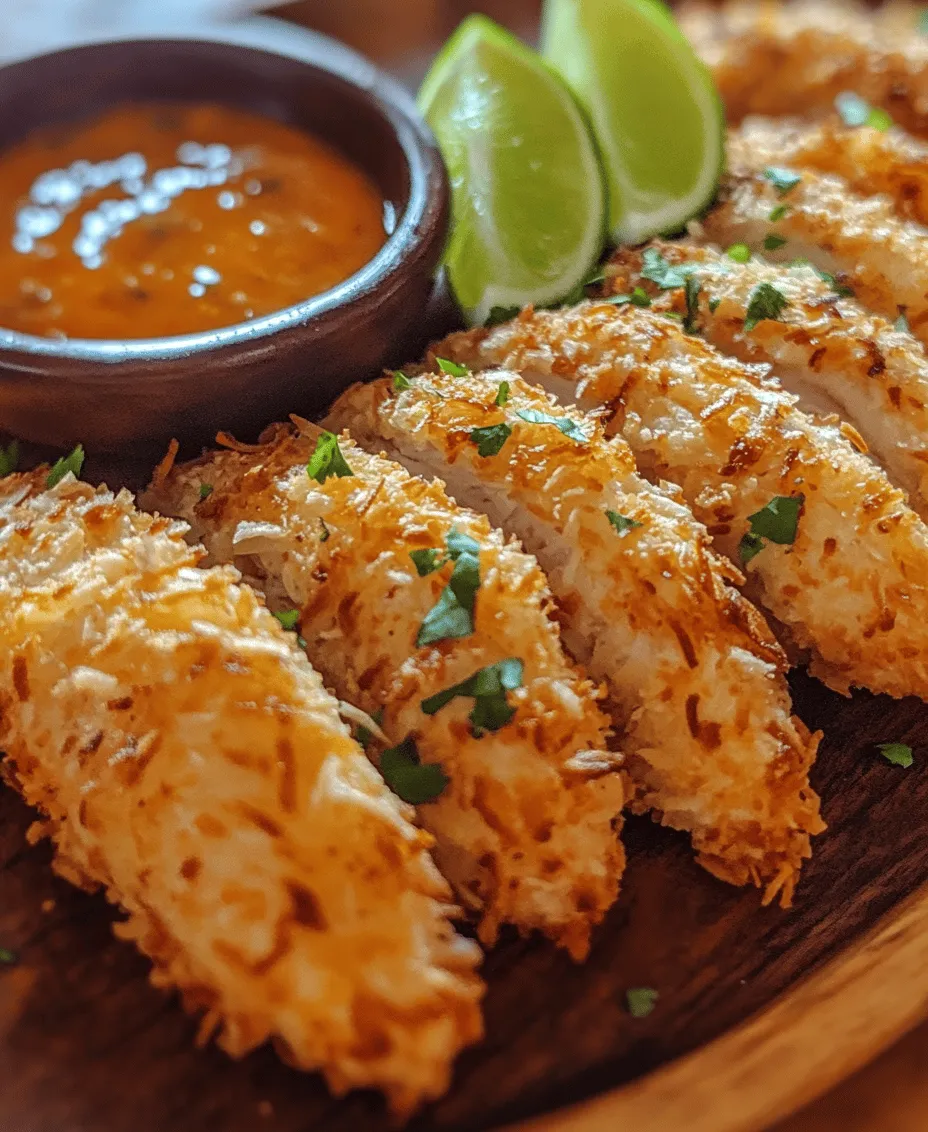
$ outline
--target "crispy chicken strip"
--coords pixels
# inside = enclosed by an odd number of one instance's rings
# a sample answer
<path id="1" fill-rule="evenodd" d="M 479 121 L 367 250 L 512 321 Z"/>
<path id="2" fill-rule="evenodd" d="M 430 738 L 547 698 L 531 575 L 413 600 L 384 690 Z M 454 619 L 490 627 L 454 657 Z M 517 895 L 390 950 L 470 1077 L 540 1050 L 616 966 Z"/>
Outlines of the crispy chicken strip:
<path id="1" fill-rule="evenodd" d="M 425 485 L 391 462 L 360 450 L 346 438 L 339 439 L 342 465 L 329 474 L 308 475 L 308 462 L 329 443 L 319 430 L 301 421 L 301 435 L 279 426 L 265 445 L 250 452 L 219 452 L 176 470 L 148 497 L 153 506 L 188 519 L 216 561 L 234 561 L 267 593 L 273 609 L 297 607 L 310 658 L 338 694 L 371 714 L 383 710 L 382 728 L 395 744 L 414 743 L 424 764 L 439 764 L 449 781 L 438 798 L 419 806 L 420 821 L 437 837 L 437 862 L 470 907 L 481 913 L 480 938 L 492 944 L 501 923 L 511 922 L 524 932 L 539 929 L 581 959 L 587 952 L 590 931 L 616 898 L 624 857 L 614 822 L 624 803 L 620 756 L 605 750 L 608 722 L 597 703 L 597 689 L 565 658 L 550 610 L 550 593 L 537 563 L 477 515 L 454 505 L 439 484 Z M 463 536 L 472 541 L 467 558 L 451 562 Z M 507 690 L 500 689 L 501 663 L 516 673 Z M 487 687 L 454 689 L 479 673 Z M 204 481 L 214 489 L 204 502 L 199 498 Z M 447 702 L 428 702 L 451 689 Z"/>
<path id="2" fill-rule="evenodd" d="M 715 250 L 683 244 L 656 241 L 652 246 L 668 264 L 697 264 L 699 331 L 718 348 L 747 362 L 768 362 L 785 388 L 799 397 L 799 405 L 808 412 L 836 414 L 852 425 L 893 482 L 907 491 L 911 507 L 928 521 L 928 361 L 921 346 L 906 332 L 869 313 L 852 300 L 836 296 L 831 286 L 809 267 L 783 268 L 755 260 L 741 266 Z M 607 291 L 624 294 L 639 285 L 648 290 L 658 308 L 687 311 L 683 288 L 660 290 L 641 273 L 648 270 L 643 252 L 634 249 L 617 252 L 608 268 Z M 748 308 L 759 287 L 774 286 L 788 301 L 778 320 L 764 319 L 749 331 L 744 330 Z"/>
<path id="3" fill-rule="evenodd" d="M 854 193 L 863 196 L 884 194 L 890 198 L 897 216 L 928 225 L 928 144 L 897 130 L 884 131 L 867 127 L 850 128 L 834 121 L 810 123 L 794 119 L 774 119 L 754 117 L 745 121 L 739 130 L 729 132 L 728 147 L 729 159 L 733 164 L 759 170 L 772 166 L 815 171 L 840 177 Z M 783 198 L 787 208 L 791 202 L 788 194 Z"/>
<path id="4" fill-rule="evenodd" d="M 836 95 L 849 90 L 888 111 L 898 123 L 915 133 L 928 133 L 928 42 L 917 30 L 921 7 L 910 4 L 887 5 L 888 11 L 882 18 L 866 7 L 841 0 L 795 0 L 779 4 L 776 0 L 734 0 L 718 5 L 699 0 L 682 4 L 677 16 L 682 29 L 712 69 L 731 123 L 752 114 L 808 116 L 831 111 Z"/>
<path id="5" fill-rule="evenodd" d="M 476 367 L 506 366 L 542 383 L 564 401 L 578 399 L 583 406 L 609 406 L 613 429 L 626 438 L 644 475 L 675 482 L 724 555 L 739 563 L 745 535 L 754 553 L 746 565 L 746 593 L 780 622 L 781 639 L 795 651 L 809 654 L 813 673 L 840 692 L 857 685 L 897 696 L 928 695 L 928 595 L 928 529 L 878 467 L 852 445 L 837 423 L 822 422 L 796 409 L 794 398 L 760 368 L 723 356 L 669 318 L 648 310 L 592 302 L 566 311 L 529 311 L 504 326 L 454 335 L 434 348 L 437 355 Z M 756 528 L 774 524 L 783 499 L 794 514 L 794 531 L 787 520 L 778 535 L 785 543 L 758 536 Z"/>
<path id="6" fill-rule="evenodd" d="M 788 904 L 803 859 L 809 855 L 809 834 L 823 829 L 807 775 L 818 742 L 790 713 L 789 691 L 781 674 L 785 659 L 760 614 L 725 583 L 730 573 L 710 548 L 707 534 L 674 492 L 661 491 L 637 475 L 631 451 L 621 438 L 607 440 L 599 423 L 574 410 L 566 412 L 542 391 L 503 371 L 464 378 L 435 374 L 415 380 L 407 391 L 394 392 L 389 379 L 353 387 L 335 404 L 328 422 L 346 428 L 366 446 L 382 445 L 412 471 L 442 476 L 454 497 L 483 511 L 537 555 L 558 601 L 565 642 L 595 677 L 605 681 L 637 791 L 637 810 L 652 809 L 665 824 L 691 832 L 701 863 L 714 874 L 734 884 L 754 883 Z"/>
<path id="7" fill-rule="evenodd" d="M 804 171 L 798 183 L 783 193 L 764 174 L 733 163 L 731 175 L 724 181 L 719 203 L 693 231 L 723 248 L 740 242 L 778 262 L 806 259 L 819 269 L 834 276 L 841 289 L 848 285 L 860 302 L 891 321 L 904 311 L 915 336 L 928 343 L 928 233 L 919 225 L 899 218 L 887 197 L 856 197 L 840 177 Z M 785 242 L 771 248 L 768 236 L 781 237 Z"/>
<path id="8" fill-rule="evenodd" d="M 188 1008 L 204 1012 L 200 1040 L 219 1030 L 222 1048 L 238 1057 L 271 1038 L 297 1068 L 322 1069 L 333 1091 L 376 1085 L 400 1116 L 445 1090 L 454 1053 L 481 1035 L 477 947 L 456 935 L 448 920 L 450 893 L 428 855 L 431 838 L 410 823 L 412 811 L 393 796 L 351 737 L 322 681 L 264 606 L 231 568 L 196 570 L 198 555 L 182 541 L 185 525 L 141 514 L 127 492 L 95 490 L 69 476 L 46 492 L 46 470 L 0 480 L 0 735 L 8 779 L 44 816 L 29 836 L 50 836 L 57 850 L 56 871 L 87 890 L 101 886 L 129 915 L 115 930 L 153 960 L 152 983 L 179 989 Z"/>

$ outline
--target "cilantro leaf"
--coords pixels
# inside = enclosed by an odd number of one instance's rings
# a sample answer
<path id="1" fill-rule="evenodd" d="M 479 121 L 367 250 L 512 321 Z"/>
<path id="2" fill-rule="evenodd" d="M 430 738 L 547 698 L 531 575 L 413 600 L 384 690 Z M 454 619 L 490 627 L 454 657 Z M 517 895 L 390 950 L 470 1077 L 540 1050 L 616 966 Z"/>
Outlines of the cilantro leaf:
<path id="1" fill-rule="evenodd" d="M 740 559 L 743 565 L 747 565 L 766 545 L 763 539 L 759 536 L 749 531 L 741 539 L 738 547 Z"/>
<path id="2" fill-rule="evenodd" d="M 477 446 L 478 454 L 482 457 L 488 457 L 497 455 L 505 444 L 512 432 L 512 428 L 504 421 L 495 425 L 474 428 L 471 432 L 469 438 Z"/>
<path id="3" fill-rule="evenodd" d="M 742 539 L 739 547 L 742 563 L 746 564 L 762 550 L 768 541 L 780 545 L 791 545 L 795 542 L 801 510 L 804 503 L 804 495 L 800 494 L 793 496 L 776 496 L 764 508 L 749 516 L 750 530 Z"/>
<path id="4" fill-rule="evenodd" d="M 330 538 L 330 531 L 324 519 L 320 517 L 320 522 L 321 530 L 319 542 L 324 543 Z"/>
<path id="5" fill-rule="evenodd" d="M 884 110 L 873 106 L 866 100 L 854 92 L 842 92 L 835 99 L 835 107 L 844 124 L 852 128 L 867 126 L 882 131 L 889 129 L 893 124 L 891 116 Z"/>
<path id="6" fill-rule="evenodd" d="M 521 308 L 518 306 L 492 306 L 484 323 L 485 328 L 490 328 L 509 321 L 519 315 Z"/>
<path id="7" fill-rule="evenodd" d="M 337 436 L 330 432 L 324 430 L 317 442 L 316 448 L 307 466 L 307 474 L 322 485 L 330 476 L 341 477 L 350 477 L 354 474 L 344 457 L 340 449 Z"/>
<path id="8" fill-rule="evenodd" d="M 69 455 L 58 459 L 47 476 L 46 487 L 51 488 L 55 486 L 70 472 L 74 474 L 75 478 L 79 478 L 85 458 L 84 449 L 79 443 Z"/>
<path id="9" fill-rule="evenodd" d="M 877 748 L 881 753 L 885 759 L 891 763 L 904 768 L 908 768 L 912 766 L 914 760 L 912 746 L 896 742 L 894 743 L 887 743 L 877 744 Z"/>
<path id="10" fill-rule="evenodd" d="M 775 223 L 784 218 L 789 213 L 789 205 L 781 204 L 773 208 L 769 214 L 768 218 L 770 222 Z"/>
<path id="11" fill-rule="evenodd" d="M 453 526 L 447 535 L 446 542 L 449 558 L 456 561 L 463 554 L 479 555 L 480 549 L 479 543 Z"/>
<path id="12" fill-rule="evenodd" d="M 719 298 L 714 298 L 709 301 L 708 305 L 710 313 L 714 314 L 717 311 L 721 301 Z"/>
<path id="13" fill-rule="evenodd" d="M 619 535 L 623 536 L 633 529 L 643 525 L 640 521 L 636 521 L 617 512 L 612 510 L 606 509 L 605 514 L 609 522 Z"/>
<path id="14" fill-rule="evenodd" d="M 743 264 L 747 263 L 751 258 L 751 251 L 748 245 L 743 243 L 737 243 L 730 246 L 726 251 L 726 255 L 735 262 Z"/>
<path id="15" fill-rule="evenodd" d="M 356 740 L 363 748 L 367 748 L 374 736 L 370 729 L 359 723 L 356 729 Z M 384 710 L 382 707 L 370 714 L 371 720 L 379 726 L 382 724 Z"/>
<path id="16" fill-rule="evenodd" d="M 199 499 L 201 502 L 206 500 L 213 492 L 213 485 L 206 483 L 201 483 L 199 490 Z"/>
<path id="17" fill-rule="evenodd" d="M 744 325 L 744 331 L 748 332 L 754 329 L 759 322 L 766 320 L 782 321 L 780 316 L 785 308 L 791 305 L 784 295 L 772 284 L 765 282 L 757 285 L 750 294 Z"/>
<path id="18" fill-rule="evenodd" d="M 769 166 L 764 169 L 762 174 L 774 187 L 782 198 L 795 188 L 802 179 L 801 175 L 785 167 Z"/>
<path id="19" fill-rule="evenodd" d="M 701 284 L 697 276 L 691 275 L 686 278 L 685 283 L 686 316 L 683 321 L 683 327 L 686 333 L 691 334 L 699 333 L 697 323 L 699 312 L 699 306 L 698 302 L 701 289 Z"/>
<path id="20" fill-rule="evenodd" d="M 450 560 L 454 562 L 454 568 L 446 586 L 436 603 L 423 620 L 416 638 L 417 648 L 448 639 L 458 639 L 469 636 L 474 632 L 473 616 L 476 594 L 480 586 L 479 565 L 479 544 L 453 527 L 446 538 L 448 556 L 439 566 Z M 425 566 L 433 561 L 424 557 L 423 552 L 410 552 L 418 572 L 423 576 L 420 560 Z"/>
<path id="21" fill-rule="evenodd" d="M 433 548 L 410 550 L 410 556 L 420 577 L 425 577 L 437 570 L 448 560 L 442 556 L 441 550 Z"/>
<path id="22" fill-rule="evenodd" d="M 626 996 L 627 1011 L 633 1018 L 641 1019 L 651 1015 L 660 997 L 659 992 L 653 988 L 645 987 L 627 989 Z"/>
<path id="23" fill-rule="evenodd" d="M 412 383 L 406 374 L 401 371 L 392 371 L 392 389 L 397 392 L 406 390 L 412 387 Z"/>
<path id="24" fill-rule="evenodd" d="M 838 281 L 835 275 L 827 272 L 816 269 L 817 273 L 821 279 L 829 285 L 838 297 L 855 297 L 855 292 L 852 288 Z"/>
<path id="25" fill-rule="evenodd" d="M 510 388 L 510 382 L 503 380 L 499 384 L 497 393 L 495 399 L 495 404 L 500 407 L 505 406 L 509 400 Z"/>
<path id="26" fill-rule="evenodd" d="M 516 713 L 506 700 L 506 692 L 522 687 L 523 663 L 519 658 L 509 658 L 479 670 L 466 680 L 421 701 L 421 710 L 428 715 L 433 715 L 457 697 L 470 697 L 474 699 L 474 705 L 469 717 L 474 738 L 480 738 L 485 730 L 495 732 L 507 724 Z"/>
<path id="27" fill-rule="evenodd" d="M 656 248 L 646 248 L 643 254 L 643 267 L 641 273 L 642 277 L 653 282 L 662 290 L 668 290 L 684 286 L 686 278 L 698 269 L 696 264 L 673 265 L 666 260 Z"/>
<path id="28" fill-rule="evenodd" d="M 460 377 L 468 375 L 469 371 L 467 367 L 438 356 L 435 360 L 440 371 L 450 376 Z"/>
<path id="29" fill-rule="evenodd" d="M 588 438 L 580 424 L 568 418 L 558 418 L 537 410 L 529 409 L 527 410 L 518 410 L 516 414 L 520 419 L 529 423 L 548 424 L 555 426 L 567 437 L 577 443 L 586 443 Z"/>
<path id="30" fill-rule="evenodd" d="M 443 792 L 450 781 L 439 764 L 421 764 L 415 741 L 410 735 L 399 746 L 382 751 L 380 758 L 380 772 L 388 786 L 403 800 L 414 805 L 435 801 Z"/>
<path id="31" fill-rule="evenodd" d="M 648 294 L 641 286 L 637 286 L 630 294 L 617 294 L 605 297 L 602 301 L 619 306 L 629 304 L 644 308 L 651 306 L 651 300 Z"/>
<path id="32" fill-rule="evenodd" d="M 19 957 L 17 953 L 5 947 L 0 947 L 0 965 L 7 966 L 17 964 Z"/>
<path id="33" fill-rule="evenodd" d="M 12 439 L 7 446 L 0 446 L 0 478 L 4 477 L 16 471 L 18 467 L 20 455 L 20 448 L 17 439 Z"/>
<path id="34" fill-rule="evenodd" d="M 765 238 L 763 244 L 766 251 L 775 251 L 782 247 L 788 242 L 786 238 L 776 233 L 769 233 Z"/>
<path id="35" fill-rule="evenodd" d="M 296 609 L 276 612 L 273 614 L 285 630 L 291 631 L 296 629 L 300 620 L 300 611 Z"/>

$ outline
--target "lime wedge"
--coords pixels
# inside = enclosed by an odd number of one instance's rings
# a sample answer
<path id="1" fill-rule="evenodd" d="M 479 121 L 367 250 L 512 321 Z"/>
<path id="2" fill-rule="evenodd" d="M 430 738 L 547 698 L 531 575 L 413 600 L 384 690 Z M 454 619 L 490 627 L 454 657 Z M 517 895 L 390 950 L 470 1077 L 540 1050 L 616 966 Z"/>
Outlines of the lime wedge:
<path id="1" fill-rule="evenodd" d="M 674 232 L 702 210 L 713 198 L 722 168 L 724 153 L 724 113 L 711 76 L 659 0 L 547 0 L 542 36 L 544 56 L 560 70 L 590 117 L 606 169 L 609 191 L 608 222 L 611 238 L 618 243 L 637 243 L 653 235 Z"/>
<path id="2" fill-rule="evenodd" d="M 605 192 L 594 143 L 582 114 L 566 85 L 541 57 L 490 20 L 474 14 L 463 22 L 434 62 L 418 96 L 421 109 L 436 135 L 453 184 L 452 233 L 444 260 L 451 287 L 469 322 L 482 323 L 494 312 L 530 304 L 551 305 L 576 288 L 599 257 L 605 237 Z"/>

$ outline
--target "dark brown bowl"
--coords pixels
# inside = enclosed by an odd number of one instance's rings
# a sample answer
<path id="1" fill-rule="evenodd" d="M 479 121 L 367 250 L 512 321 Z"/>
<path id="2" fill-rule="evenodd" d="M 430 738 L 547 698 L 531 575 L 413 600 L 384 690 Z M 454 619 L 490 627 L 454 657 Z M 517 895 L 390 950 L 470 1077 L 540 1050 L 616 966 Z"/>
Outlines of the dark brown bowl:
<path id="1" fill-rule="evenodd" d="M 269 19 L 258 19 L 192 39 L 124 40 L 81 46 L 0 68 L 0 148 L 40 125 L 73 119 L 127 99 L 222 100 L 298 125 L 326 139 L 369 173 L 397 214 L 396 228 L 377 256 L 338 287 L 269 316 L 215 331 L 160 339 L 59 341 L 0 329 L 0 427 L 26 439 L 66 447 L 79 442 L 98 451 L 115 451 L 131 443 L 161 444 L 172 435 L 188 441 L 209 441 L 220 428 L 245 436 L 290 412 L 311 413 L 324 407 L 348 384 L 418 350 L 425 334 L 425 315 L 448 224 L 448 184 L 441 158 L 408 93 L 365 59 L 332 39 Z"/>

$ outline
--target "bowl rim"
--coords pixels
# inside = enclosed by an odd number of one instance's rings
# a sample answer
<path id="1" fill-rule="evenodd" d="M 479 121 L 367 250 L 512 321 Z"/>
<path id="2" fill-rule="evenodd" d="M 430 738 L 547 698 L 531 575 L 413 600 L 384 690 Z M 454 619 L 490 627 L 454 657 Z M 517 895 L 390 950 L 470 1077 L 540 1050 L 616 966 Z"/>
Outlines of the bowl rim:
<path id="1" fill-rule="evenodd" d="M 13 60 L 1 69 L 39 62 L 90 47 L 124 43 L 229 45 L 286 57 L 342 80 L 361 91 L 393 130 L 409 172 L 409 198 L 391 233 L 373 258 L 348 278 L 328 290 L 264 316 L 212 330 L 179 335 L 136 339 L 84 338 L 53 339 L 0 327 L 0 356 L 11 353 L 32 358 L 40 365 L 41 359 L 101 364 L 109 368 L 124 363 L 177 361 L 234 347 L 258 347 L 280 332 L 309 325 L 336 311 L 347 311 L 387 287 L 430 236 L 429 213 L 441 214 L 447 179 L 436 142 L 418 112 L 414 98 L 403 86 L 364 56 L 332 37 L 276 18 L 257 16 L 230 24 L 172 30 L 163 39 L 145 35 L 100 35 L 78 41 L 65 48 Z M 437 203 L 435 177 L 440 177 Z"/>

